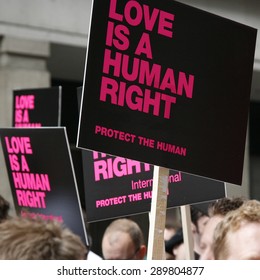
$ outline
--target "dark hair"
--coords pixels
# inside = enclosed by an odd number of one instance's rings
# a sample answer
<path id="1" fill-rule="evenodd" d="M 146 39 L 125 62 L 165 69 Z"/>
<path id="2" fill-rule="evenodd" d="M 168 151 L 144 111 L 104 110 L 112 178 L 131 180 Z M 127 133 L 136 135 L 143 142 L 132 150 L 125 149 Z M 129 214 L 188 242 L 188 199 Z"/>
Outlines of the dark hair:
<path id="1" fill-rule="evenodd" d="M 1 222 L 8 218 L 8 214 L 10 207 L 10 205 L 8 201 L 6 200 L 0 195 L 0 222 Z"/>
<path id="2" fill-rule="evenodd" d="M 218 215 L 223 216 L 224 216 L 231 211 L 235 210 L 241 206 L 245 201 L 246 200 L 241 197 L 229 198 L 225 197 L 216 201 L 209 206 L 209 215 L 212 216 Z"/>
<path id="3" fill-rule="evenodd" d="M 198 225 L 198 220 L 202 217 L 204 216 L 208 216 L 207 213 L 201 210 L 196 207 L 191 205 L 190 207 L 191 215 L 191 220 L 193 224 L 197 227 Z"/>
<path id="4" fill-rule="evenodd" d="M 169 240 L 165 241 L 165 251 L 170 254 L 173 254 L 173 249 L 178 245 L 182 243 L 183 243 L 183 233 L 182 228 L 179 228 L 177 231 Z"/>

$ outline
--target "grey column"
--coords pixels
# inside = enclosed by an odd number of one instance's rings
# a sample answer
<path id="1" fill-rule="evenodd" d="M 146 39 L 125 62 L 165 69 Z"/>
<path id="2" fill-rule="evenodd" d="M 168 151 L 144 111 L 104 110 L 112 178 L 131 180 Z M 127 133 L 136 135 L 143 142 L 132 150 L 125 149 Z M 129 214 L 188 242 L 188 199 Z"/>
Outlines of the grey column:
<path id="1" fill-rule="evenodd" d="M 12 111 L 13 97 L 12 90 L 17 89 L 38 88 L 50 86 L 50 74 L 47 69 L 47 60 L 50 54 L 50 50 L 48 42 L 30 40 L 6 36 L 2 36 L 0 39 L 0 127 L 10 127 L 12 124 Z M 0 194 L 6 198 L 11 204 L 11 214 L 15 215 L 10 187 L 6 169 L 1 144 L 0 147 Z"/>

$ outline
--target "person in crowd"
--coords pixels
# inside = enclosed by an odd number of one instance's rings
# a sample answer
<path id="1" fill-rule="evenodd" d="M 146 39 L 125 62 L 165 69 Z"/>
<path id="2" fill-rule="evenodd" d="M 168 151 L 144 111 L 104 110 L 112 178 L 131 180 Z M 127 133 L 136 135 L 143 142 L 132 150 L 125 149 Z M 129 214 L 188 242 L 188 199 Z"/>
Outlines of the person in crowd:
<path id="1" fill-rule="evenodd" d="M 119 218 L 110 223 L 106 229 L 103 236 L 102 241 L 102 252 L 104 260 L 143 260 L 146 254 L 146 246 L 144 242 L 143 234 L 138 224 L 131 219 L 123 218 Z"/>
<path id="2" fill-rule="evenodd" d="M 191 231 L 193 239 L 194 249 L 194 255 L 195 259 L 199 259 L 200 249 L 200 238 L 204 228 L 209 218 L 206 212 L 207 211 L 202 211 L 200 208 L 193 205 L 190 206 L 191 216 Z M 166 255 L 167 259 L 186 260 L 187 258 L 185 254 L 185 248 L 182 229 L 181 228 L 167 241 L 165 241 L 165 247 Z M 171 254 L 172 258 L 169 257 Z"/>
<path id="3" fill-rule="evenodd" d="M 193 205 L 190 206 L 191 216 L 191 227 L 193 238 L 194 246 L 195 258 L 198 259 L 201 252 L 200 242 L 202 234 L 207 223 L 209 219 L 209 218 L 208 214 L 204 211 Z"/>
<path id="4" fill-rule="evenodd" d="M 9 214 L 10 206 L 9 202 L 2 196 L 0 194 L 0 223 L 5 220 L 9 218 Z"/>
<path id="5" fill-rule="evenodd" d="M 177 230 L 177 228 L 176 227 L 172 225 L 167 223 L 165 226 L 164 233 L 164 239 L 165 245 L 167 241 L 171 239 L 171 237 L 172 237 L 176 234 Z M 174 256 L 171 250 L 169 251 L 171 252 L 167 251 L 166 250 L 166 246 L 165 249 L 165 259 L 168 260 L 173 260 L 174 258 Z"/>
<path id="6" fill-rule="evenodd" d="M 203 260 L 214 260 L 214 255 L 212 246 L 213 244 L 213 237 L 214 231 L 219 222 L 221 222 L 227 214 L 228 213 L 238 208 L 243 204 L 245 200 L 244 199 L 239 197 L 234 197 L 236 198 L 224 198 L 217 200 L 210 205 L 208 211 L 209 217 L 210 217 L 206 225 L 205 226 L 203 233 L 201 237 L 200 247 L 201 247 L 200 259 Z"/>
<path id="7" fill-rule="evenodd" d="M 3 221 L 5 222 L 0 223 L 0 259 L 3 260 L 81 260 L 85 259 L 88 252 L 87 248 L 78 235 L 75 234 L 61 223 L 57 221 L 51 220 L 46 221 L 39 218 L 35 219 L 16 217 Z"/>
<path id="8" fill-rule="evenodd" d="M 165 250 L 168 254 L 172 254 L 173 256 L 172 260 L 173 259 L 178 260 L 186 260 L 188 259 L 186 255 L 182 228 L 179 228 L 176 233 L 172 238 L 165 242 Z M 199 253 L 194 250 L 194 257 L 197 261 L 199 258 Z"/>
<path id="9" fill-rule="evenodd" d="M 176 232 L 169 240 L 165 241 L 165 250 L 168 254 L 173 256 L 172 259 L 177 260 L 184 260 L 186 259 L 185 255 L 185 251 L 183 235 L 182 228 L 179 228 Z M 169 257 L 168 259 L 170 259 Z"/>
<path id="10" fill-rule="evenodd" d="M 218 224 L 214 233 L 213 248 L 214 256 L 216 260 L 260 260 L 260 202 L 256 200 L 250 200 L 245 202 L 242 206 L 235 210 L 228 213 L 224 219 Z"/>

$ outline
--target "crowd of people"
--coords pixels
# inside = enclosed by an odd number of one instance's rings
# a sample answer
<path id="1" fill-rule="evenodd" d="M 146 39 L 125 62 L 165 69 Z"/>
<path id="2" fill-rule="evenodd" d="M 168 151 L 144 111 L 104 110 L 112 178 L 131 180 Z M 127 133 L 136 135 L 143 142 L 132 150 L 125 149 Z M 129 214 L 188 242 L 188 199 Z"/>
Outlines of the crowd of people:
<path id="1" fill-rule="evenodd" d="M 86 260 L 91 259 L 94 254 L 96 259 L 103 260 L 142 260 L 146 259 L 147 246 L 145 242 L 143 233 L 139 225 L 130 218 L 119 218 L 112 221 L 106 229 L 101 240 L 102 256 L 98 256 L 87 246 L 82 242 L 81 238 L 60 222 L 56 221 L 18 217 L 9 217 L 10 204 L 0 194 L 0 260 Z M 195 259 L 200 260 L 260 260 L 260 201 L 252 199 L 244 199 L 238 197 L 234 198 L 225 198 L 217 200 L 211 203 L 205 212 L 195 206 L 191 206 L 191 226 Z M 166 225 L 165 230 L 165 260 L 183 260 L 187 259 L 184 248 L 184 240 L 182 228 L 172 228 Z"/>

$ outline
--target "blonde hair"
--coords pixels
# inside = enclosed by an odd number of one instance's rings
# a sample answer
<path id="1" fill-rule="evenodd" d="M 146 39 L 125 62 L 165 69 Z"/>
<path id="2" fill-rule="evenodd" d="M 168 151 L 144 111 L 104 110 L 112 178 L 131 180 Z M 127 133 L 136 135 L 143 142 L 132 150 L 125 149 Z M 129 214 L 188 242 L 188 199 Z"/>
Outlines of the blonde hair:
<path id="1" fill-rule="evenodd" d="M 215 259 L 226 259 L 229 253 L 228 241 L 227 237 L 229 232 L 235 232 L 239 229 L 242 224 L 247 223 L 255 222 L 260 223 L 260 202 L 256 200 L 248 200 L 242 204 L 239 208 L 227 214 L 226 216 L 217 226 L 214 233 L 213 248 Z"/>
<path id="2" fill-rule="evenodd" d="M 18 217 L 4 221 L 4 222 L 0 224 L 0 259 L 5 260 L 75 260 L 84 259 L 87 252 L 87 248 L 81 240 L 80 237 L 73 233 L 67 228 L 59 222 L 50 220 L 46 221 L 41 219 L 33 219 Z"/>

